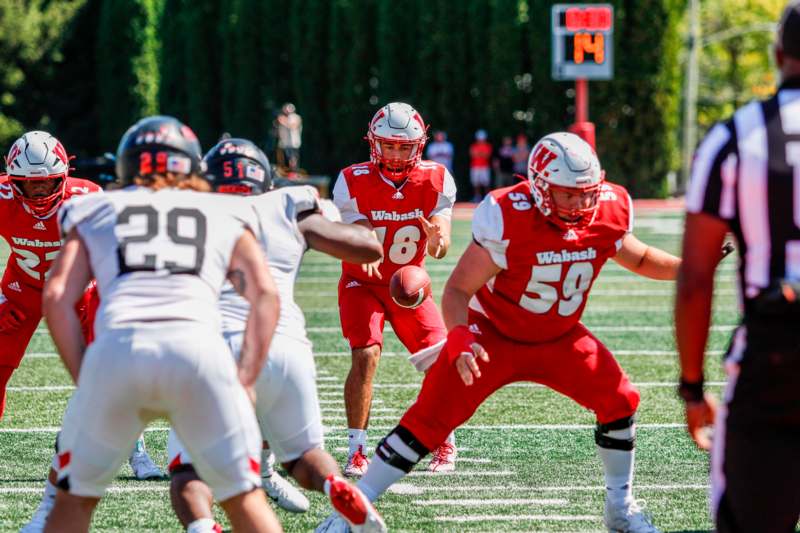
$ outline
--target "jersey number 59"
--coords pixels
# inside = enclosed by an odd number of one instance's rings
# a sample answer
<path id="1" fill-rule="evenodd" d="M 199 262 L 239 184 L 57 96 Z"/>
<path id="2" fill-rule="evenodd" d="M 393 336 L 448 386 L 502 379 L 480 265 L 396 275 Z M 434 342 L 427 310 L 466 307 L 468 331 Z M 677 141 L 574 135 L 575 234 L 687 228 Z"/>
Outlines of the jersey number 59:
<path id="1" fill-rule="evenodd" d="M 558 315 L 563 316 L 570 316 L 579 309 L 583 301 L 585 292 L 591 284 L 593 276 L 593 265 L 589 262 L 575 262 L 570 265 L 561 284 L 561 289 L 564 299 L 559 299 L 558 289 L 552 284 L 561 282 L 564 264 L 558 264 L 532 267 L 532 274 L 525 291 L 519 300 L 519 305 L 530 312 L 540 314 L 547 313 L 558 301 Z M 536 297 L 528 296 L 529 292 Z"/>

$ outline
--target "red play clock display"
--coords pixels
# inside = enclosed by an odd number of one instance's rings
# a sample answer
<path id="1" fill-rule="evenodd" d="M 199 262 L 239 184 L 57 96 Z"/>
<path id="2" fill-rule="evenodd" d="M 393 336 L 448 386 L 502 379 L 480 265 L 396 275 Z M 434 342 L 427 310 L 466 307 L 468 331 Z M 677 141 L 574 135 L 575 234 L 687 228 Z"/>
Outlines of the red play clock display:
<path id="1" fill-rule="evenodd" d="M 611 79 L 613 75 L 613 6 L 606 4 L 557 4 L 552 7 L 551 15 L 552 25 L 552 77 L 557 80 L 594 79 Z"/>

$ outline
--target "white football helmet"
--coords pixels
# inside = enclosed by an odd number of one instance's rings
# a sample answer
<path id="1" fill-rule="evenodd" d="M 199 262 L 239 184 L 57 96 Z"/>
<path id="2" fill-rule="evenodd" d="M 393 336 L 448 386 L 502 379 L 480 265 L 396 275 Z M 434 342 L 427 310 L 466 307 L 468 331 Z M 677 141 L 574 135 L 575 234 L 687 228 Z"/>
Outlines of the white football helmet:
<path id="1" fill-rule="evenodd" d="M 60 141 L 47 132 L 41 131 L 29 131 L 14 142 L 5 159 L 7 173 L 14 194 L 28 209 L 31 213 L 39 217 L 46 217 L 53 213 L 61 203 L 66 186 L 66 181 L 69 171 L 69 157 Z M 56 181 L 53 191 L 49 195 L 37 197 L 27 197 L 20 185 L 22 181 L 43 181 L 52 180 Z"/>
<path id="2" fill-rule="evenodd" d="M 528 162 L 528 178 L 535 203 L 541 212 L 552 222 L 562 228 L 582 228 L 592 223 L 597 213 L 599 192 L 605 176 L 598 159 L 592 147 L 577 135 L 564 132 L 558 132 L 547 135 L 538 141 L 531 151 Z M 554 192 L 562 201 L 557 201 Z"/>
<path id="3" fill-rule="evenodd" d="M 398 181 L 405 178 L 417 165 L 421 159 L 424 147 L 427 140 L 427 128 L 420 114 L 408 104 L 396 102 L 385 105 L 379 109 L 369 124 L 367 136 L 370 146 L 370 161 L 377 166 L 383 175 L 393 181 Z M 410 155 L 405 159 L 394 159 L 384 156 L 380 142 L 389 142 L 411 147 Z"/>

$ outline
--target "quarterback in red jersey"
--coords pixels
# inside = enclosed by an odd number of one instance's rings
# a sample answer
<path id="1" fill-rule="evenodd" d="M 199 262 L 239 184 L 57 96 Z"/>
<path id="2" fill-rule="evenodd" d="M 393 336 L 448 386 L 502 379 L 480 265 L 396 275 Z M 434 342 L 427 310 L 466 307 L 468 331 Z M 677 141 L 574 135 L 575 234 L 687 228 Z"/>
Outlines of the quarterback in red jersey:
<path id="1" fill-rule="evenodd" d="M 361 476 L 366 470 L 368 461 L 364 453 L 367 426 L 372 395 L 372 382 L 381 353 L 384 323 L 387 318 L 400 340 L 412 355 L 410 359 L 419 371 L 427 370 L 436 358 L 446 338 L 445 326 L 435 302 L 430 296 L 414 309 L 401 307 L 392 300 L 389 293 L 389 281 L 395 270 L 407 265 L 423 266 L 426 254 L 438 259 L 445 257 L 450 244 L 451 214 L 456 192 L 453 178 L 442 164 L 420 160 L 427 137 L 425 124 L 419 113 L 406 103 L 391 103 L 379 109 L 370 123 L 367 135 L 371 152 L 370 161 L 353 165 L 341 171 L 334 189 L 334 201 L 341 213 L 343 222 L 362 225 L 374 231 L 384 247 L 384 261 L 368 265 L 343 263 L 339 289 L 339 305 L 342 330 L 352 349 L 352 365 L 345 384 L 345 402 L 348 422 L 350 451 L 344 474 L 350 476 Z M 430 467 L 434 471 L 453 470 L 455 452 L 453 434 L 443 436 Z"/>
<path id="2" fill-rule="evenodd" d="M 426 375 L 418 399 L 403 416 L 398 426 L 379 443 L 369 470 L 357 485 L 373 500 L 413 468 L 449 431 L 467 421 L 489 395 L 511 382 L 535 381 L 567 396 L 596 414 L 595 440 L 604 468 L 607 487 L 604 523 L 611 532 L 658 532 L 632 496 L 634 441 L 634 418 L 640 395 L 607 348 L 579 321 L 592 285 L 604 263 L 610 258 L 633 272 L 654 279 L 674 279 L 681 259 L 643 243 L 632 234 L 633 207 L 625 188 L 606 182 L 596 155 L 589 145 L 571 133 L 554 133 L 542 138 L 530 153 L 527 182 L 491 192 L 474 212 L 473 229 L 474 240 L 461 258 L 446 286 L 442 301 L 444 319 L 449 331 L 442 353 Z"/>
<path id="3" fill-rule="evenodd" d="M 6 158 L 7 175 L 0 177 L 0 234 L 10 246 L 10 254 L 2 280 L 0 299 L 0 418 L 4 411 L 6 386 L 14 370 L 19 366 L 29 342 L 41 319 L 41 292 L 49 269 L 62 244 L 60 237 L 56 211 L 62 202 L 74 195 L 99 191 L 99 187 L 90 181 L 69 177 L 69 159 L 63 145 L 49 133 L 32 130 L 19 138 L 12 146 Z M 81 306 L 90 312 L 94 304 L 88 295 Z M 89 320 L 82 320 L 87 327 Z"/>

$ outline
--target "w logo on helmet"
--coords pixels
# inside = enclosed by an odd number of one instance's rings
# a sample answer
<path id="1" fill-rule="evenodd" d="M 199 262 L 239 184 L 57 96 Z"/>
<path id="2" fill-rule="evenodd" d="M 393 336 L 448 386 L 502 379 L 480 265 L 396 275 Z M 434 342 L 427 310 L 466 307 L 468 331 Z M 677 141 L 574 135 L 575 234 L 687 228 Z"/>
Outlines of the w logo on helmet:
<path id="1" fill-rule="evenodd" d="M 548 165 L 558 156 L 543 145 L 545 144 L 540 144 L 538 148 L 534 153 L 530 159 L 529 168 L 532 172 L 539 174 L 543 174 Z"/>
<path id="2" fill-rule="evenodd" d="M 58 159 L 64 164 L 66 165 L 69 159 L 65 149 L 61 143 L 57 142 L 53 149 L 53 152 Z"/>
<path id="3" fill-rule="evenodd" d="M 15 143 L 11 148 L 6 158 L 6 165 L 9 169 L 16 159 L 22 152 L 21 147 L 20 149 L 19 143 Z"/>

